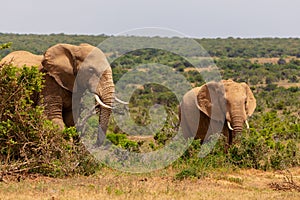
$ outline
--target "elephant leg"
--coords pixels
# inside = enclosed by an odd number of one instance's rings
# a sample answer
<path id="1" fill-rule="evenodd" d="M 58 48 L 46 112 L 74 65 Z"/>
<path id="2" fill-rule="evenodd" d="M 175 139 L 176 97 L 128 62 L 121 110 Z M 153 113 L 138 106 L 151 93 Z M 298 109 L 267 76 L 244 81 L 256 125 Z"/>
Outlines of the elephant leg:
<path id="1" fill-rule="evenodd" d="M 225 146 L 225 153 L 229 152 L 228 151 L 228 149 L 232 143 L 232 131 L 228 129 L 227 125 L 224 125 L 223 130 L 222 132 L 226 139 Z M 224 123 L 227 124 L 227 122 Z"/>
<path id="2" fill-rule="evenodd" d="M 210 140 L 212 135 L 215 134 L 221 133 L 223 128 L 223 124 L 221 122 L 214 120 L 210 118 L 202 112 L 201 111 L 199 125 L 196 137 L 196 139 L 199 138 L 202 140 L 202 143 Z"/>
<path id="3" fill-rule="evenodd" d="M 195 108 L 188 105 L 187 107 L 185 104 L 182 104 L 179 108 L 180 126 L 181 126 L 184 139 L 194 138 L 197 139 L 203 139 L 199 133 L 199 129 L 201 125 L 202 124 L 199 124 L 200 117 L 200 113 L 199 110 L 193 109 Z"/>
<path id="4" fill-rule="evenodd" d="M 58 127 L 61 131 L 62 130 L 65 128 L 65 125 L 62 119 L 57 118 L 54 118 L 50 120 L 54 123 L 52 124 L 58 125 Z"/>
<path id="5" fill-rule="evenodd" d="M 44 106 L 44 112 L 48 119 L 52 121 L 54 124 L 58 125 L 59 129 L 62 130 L 66 127 L 65 126 L 63 119 L 62 113 L 63 103 L 63 99 L 61 95 L 61 88 L 52 77 L 51 77 L 47 75 L 45 77 L 45 85 L 41 93 L 41 98 L 39 102 L 40 105 Z"/>
<path id="6" fill-rule="evenodd" d="M 201 139 L 201 143 L 203 143 L 206 137 L 210 137 L 207 135 L 210 135 L 212 131 L 211 128 L 210 123 L 211 121 L 209 117 L 207 116 L 202 112 L 200 112 L 200 115 L 199 124 L 197 128 L 198 129 L 197 132 L 195 139 Z"/>
<path id="7" fill-rule="evenodd" d="M 72 110 L 67 110 L 69 111 L 64 111 L 63 114 L 63 120 L 66 126 L 69 127 L 70 127 L 75 125 L 73 117 L 73 113 Z"/>
<path id="8" fill-rule="evenodd" d="M 228 141 L 228 143 L 230 146 L 233 142 L 233 131 L 231 130 L 229 130 Z"/>
<path id="9" fill-rule="evenodd" d="M 62 111 L 62 99 L 58 96 L 53 96 L 55 97 L 50 96 L 46 96 L 45 98 L 44 96 L 44 101 L 42 105 L 44 106 L 44 112 L 48 119 L 52 121 L 54 123 L 52 124 L 58 125 L 59 129 L 62 130 L 65 128 L 65 124 L 63 120 Z"/>

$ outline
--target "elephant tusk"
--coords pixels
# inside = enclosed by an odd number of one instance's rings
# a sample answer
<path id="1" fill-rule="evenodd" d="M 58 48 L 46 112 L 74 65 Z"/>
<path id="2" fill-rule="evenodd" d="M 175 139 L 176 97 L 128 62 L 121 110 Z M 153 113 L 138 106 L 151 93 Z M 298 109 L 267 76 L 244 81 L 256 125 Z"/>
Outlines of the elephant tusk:
<path id="1" fill-rule="evenodd" d="M 120 103 L 123 104 L 128 105 L 129 103 L 130 102 L 126 102 L 121 100 L 116 97 L 115 96 L 115 100 Z"/>
<path id="2" fill-rule="evenodd" d="M 107 105 L 102 102 L 98 95 L 95 94 L 94 96 L 97 102 L 103 107 L 110 109 L 112 109 L 112 107 Z"/>
<path id="3" fill-rule="evenodd" d="M 245 123 L 248 130 L 250 127 L 248 121 L 246 119 Z"/>
<path id="4" fill-rule="evenodd" d="M 231 126 L 231 125 L 229 121 L 227 121 L 228 128 L 232 131 L 234 130 Z"/>

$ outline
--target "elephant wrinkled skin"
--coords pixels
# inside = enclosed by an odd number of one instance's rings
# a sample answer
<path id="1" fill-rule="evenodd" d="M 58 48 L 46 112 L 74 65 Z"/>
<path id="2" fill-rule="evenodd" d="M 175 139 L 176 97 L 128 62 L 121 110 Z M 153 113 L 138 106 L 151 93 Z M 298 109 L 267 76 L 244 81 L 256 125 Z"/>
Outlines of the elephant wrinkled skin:
<path id="1" fill-rule="evenodd" d="M 69 127 L 74 125 L 73 113 L 76 120 L 79 113 L 80 98 L 86 90 L 87 89 L 94 94 L 98 102 L 100 101 L 99 120 L 99 124 L 102 133 L 106 133 L 108 123 L 114 98 L 115 89 L 112 77 L 112 70 L 103 52 L 99 49 L 88 44 L 82 44 L 78 46 L 67 44 L 58 44 L 49 48 L 44 54 L 44 56 L 35 55 L 25 51 L 19 51 L 13 52 L 8 55 L 1 61 L 11 62 L 19 67 L 23 66 L 25 64 L 29 66 L 35 65 L 39 66 L 39 70 L 44 73 L 45 84 L 40 96 L 43 98 L 38 100 L 38 103 L 44 105 L 46 116 L 62 129 L 66 126 Z M 76 95 L 78 98 L 74 98 L 72 103 L 72 95 Z"/>
<path id="2" fill-rule="evenodd" d="M 212 134 L 221 132 L 227 137 L 227 146 L 232 144 L 233 139 L 235 135 L 241 133 L 245 122 L 249 129 L 247 118 L 253 114 L 256 106 L 256 100 L 252 92 L 246 83 L 238 83 L 231 80 L 223 80 L 220 82 L 210 82 L 200 87 L 194 88 L 185 94 L 179 108 L 179 114 L 180 122 L 183 132 L 184 138 L 190 138 L 201 139 L 202 142 Z"/>

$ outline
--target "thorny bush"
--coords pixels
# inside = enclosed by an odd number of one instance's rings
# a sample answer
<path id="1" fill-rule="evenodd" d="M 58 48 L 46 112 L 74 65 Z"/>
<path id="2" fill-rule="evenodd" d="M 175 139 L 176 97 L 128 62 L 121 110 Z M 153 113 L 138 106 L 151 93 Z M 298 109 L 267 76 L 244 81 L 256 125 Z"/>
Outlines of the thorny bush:
<path id="1" fill-rule="evenodd" d="M 74 128 L 65 129 L 62 133 L 60 130 L 44 117 L 42 107 L 35 105 L 34 96 L 41 91 L 43 83 L 43 75 L 38 71 L 37 67 L 27 67 L 19 68 L 15 67 L 11 64 L 3 64 L 0 68 L 0 162 L 0 177 L 19 174 L 38 173 L 49 176 L 62 176 L 78 174 L 92 174 L 100 165 L 94 159 L 85 149 L 83 145 L 78 140 L 78 135 Z"/>

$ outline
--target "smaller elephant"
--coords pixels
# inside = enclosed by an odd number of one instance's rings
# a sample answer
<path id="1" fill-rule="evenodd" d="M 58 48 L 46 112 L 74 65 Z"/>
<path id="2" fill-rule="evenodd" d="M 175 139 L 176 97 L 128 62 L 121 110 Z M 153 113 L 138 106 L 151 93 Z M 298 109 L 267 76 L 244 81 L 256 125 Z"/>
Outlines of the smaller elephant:
<path id="1" fill-rule="evenodd" d="M 238 83 L 231 80 L 223 80 L 220 82 L 210 82 L 200 87 L 194 88 L 185 94 L 179 108 L 179 114 L 180 124 L 182 128 L 184 138 L 190 138 L 201 139 L 201 143 L 212 134 L 217 133 L 223 133 L 227 139 L 227 147 L 233 143 L 234 136 L 242 132 L 244 123 L 249 128 L 247 118 L 252 115 L 256 107 L 256 100 L 249 86 L 245 83 Z"/>

